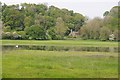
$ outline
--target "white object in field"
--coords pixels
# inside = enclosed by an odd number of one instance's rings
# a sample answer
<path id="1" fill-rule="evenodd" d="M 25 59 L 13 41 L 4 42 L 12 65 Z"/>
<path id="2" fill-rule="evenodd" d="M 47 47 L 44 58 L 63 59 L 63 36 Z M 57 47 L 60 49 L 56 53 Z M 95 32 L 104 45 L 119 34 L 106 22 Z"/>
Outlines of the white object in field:
<path id="1" fill-rule="evenodd" d="M 115 36 L 116 35 L 112 34 L 110 35 L 109 36 L 109 40 L 114 41 L 115 40 Z"/>
<path id="2" fill-rule="evenodd" d="M 16 45 L 16 49 L 17 48 L 20 46 Z"/>

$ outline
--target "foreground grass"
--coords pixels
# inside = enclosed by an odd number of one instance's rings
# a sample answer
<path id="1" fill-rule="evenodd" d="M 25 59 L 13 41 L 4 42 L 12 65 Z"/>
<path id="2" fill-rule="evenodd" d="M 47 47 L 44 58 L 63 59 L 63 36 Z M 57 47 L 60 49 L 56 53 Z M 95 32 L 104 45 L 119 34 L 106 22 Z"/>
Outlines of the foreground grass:
<path id="1" fill-rule="evenodd" d="M 59 46 L 80 46 L 83 47 L 81 46 L 94 47 L 118 47 L 118 42 L 110 42 L 112 41 L 107 42 L 92 40 L 46 40 L 42 41 L 38 40 L 2 40 L 2 45 L 17 45 L 15 44 L 20 45 L 45 45 L 50 46 L 48 45 L 52 46 L 50 45 Z"/>
<path id="2" fill-rule="evenodd" d="M 0 79 L 2 79 L 2 46 L 1 48 L 2 41 L 0 41 Z"/>
<path id="3" fill-rule="evenodd" d="M 117 53 L 108 53 L 90 52 L 68 52 L 46 51 L 28 50 L 14 50 L 12 51 L 4 51 L 3 54 L 3 78 L 117 78 L 118 74 L 117 67 L 118 69 L 117 57 Z"/>
<path id="4" fill-rule="evenodd" d="M 2 78 L 2 53 L 0 48 L 0 78 Z M 0 47 L 1 48 L 1 47 Z"/>

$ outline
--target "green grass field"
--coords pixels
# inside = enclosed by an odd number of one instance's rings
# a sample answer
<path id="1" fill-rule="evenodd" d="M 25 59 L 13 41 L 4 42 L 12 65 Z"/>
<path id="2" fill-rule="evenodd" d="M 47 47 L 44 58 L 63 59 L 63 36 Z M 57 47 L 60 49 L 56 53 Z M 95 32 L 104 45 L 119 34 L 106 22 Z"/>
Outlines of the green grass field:
<path id="1" fill-rule="evenodd" d="M 52 46 L 50 45 L 61 46 L 80 46 L 83 47 L 81 46 L 94 47 L 117 47 L 118 46 L 118 42 L 114 42 L 108 41 L 106 42 L 94 40 L 46 40 L 42 41 L 38 40 L 2 40 L 2 44 L 5 45 L 17 45 L 15 44 L 20 45 L 45 45 L 50 46 L 48 45 Z"/>
<path id="2" fill-rule="evenodd" d="M 2 50 L 0 49 L 0 78 L 2 78 Z M 1 48 L 1 47 L 0 47 Z"/>
<path id="3" fill-rule="evenodd" d="M 117 78 L 118 74 L 118 72 L 117 53 L 113 53 L 89 52 L 68 52 L 60 51 L 62 52 L 55 51 L 51 51 L 27 50 L 14 50 L 10 51 L 4 51 L 3 56 L 3 78 Z"/>
<path id="4" fill-rule="evenodd" d="M 49 51 L 31 50 L 5 50 L 3 51 L 2 60 L 2 67 L 3 73 L 2 77 L 5 78 L 117 78 L 118 76 L 118 53 L 110 52 L 92 52 L 74 51 Z M 2 40 L 2 45 L 35 45 L 58 46 L 66 46 L 85 47 L 118 47 L 118 43 L 116 42 L 106 42 L 91 40 L 48 40 L 44 41 L 28 40 Z"/>

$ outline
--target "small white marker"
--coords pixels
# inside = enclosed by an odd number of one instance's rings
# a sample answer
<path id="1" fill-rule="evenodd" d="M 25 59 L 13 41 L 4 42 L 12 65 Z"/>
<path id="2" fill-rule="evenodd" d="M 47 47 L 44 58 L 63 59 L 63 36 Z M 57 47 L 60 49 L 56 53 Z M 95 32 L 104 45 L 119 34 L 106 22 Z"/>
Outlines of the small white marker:
<path id="1" fill-rule="evenodd" d="M 16 49 L 17 48 L 20 46 L 16 45 Z"/>

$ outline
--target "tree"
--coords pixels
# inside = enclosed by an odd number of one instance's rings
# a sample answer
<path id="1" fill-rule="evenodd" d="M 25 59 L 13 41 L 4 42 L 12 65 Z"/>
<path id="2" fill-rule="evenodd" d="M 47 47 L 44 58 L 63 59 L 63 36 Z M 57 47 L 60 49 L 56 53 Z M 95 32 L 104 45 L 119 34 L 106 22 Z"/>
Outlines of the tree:
<path id="1" fill-rule="evenodd" d="M 109 11 L 106 11 L 103 15 L 104 17 L 108 15 L 109 13 Z"/>
<path id="2" fill-rule="evenodd" d="M 81 37 L 85 38 L 84 37 L 87 39 L 99 39 L 100 34 L 98 33 L 100 33 L 100 29 L 103 25 L 102 19 L 97 17 L 89 21 L 82 27 L 80 31 L 81 35 Z M 83 27 L 84 27 L 84 28 L 83 29 Z"/>
<path id="3" fill-rule="evenodd" d="M 99 36 L 100 40 L 105 41 L 109 39 L 109 36 L 111 32 L 110 32 L 109 28 L 105 27 L 102 27 L 100 30 L 100 38 Z"/>
<path id="4" fill-rule="evenodd" d="M 89 30 L 87 26 L 86 28 L 85 24 L 82 28 L 81 26 L 80 33 L 82 35 L 80 35 L 82 39 L 89 39 Z"/>
<path id="5" fill-rule="evenodd" d="M 119 15 L 118 11 L 120 7 L 118 6 L 114 6 L 116 7 L 113 7 L 110 11 L 104 18 L 104 26 L 108 27 L 113 33 L 114 31 L 115 30 L 119 28 L 118 24 L 119 22 L 119 17 L 120 13 Z"/>
<path id="6" fill-rule="evenodd" d="M 3 11 L 2 20 L 5 26 L 10 26 L 11 30 L 23 30 L 24 28 L 24 22 L 23 24 L 24 19 L 24 15 L 21 13 L 20 12 L 18 9 L 15 8 L 18 6 L 13 6 L 7 7 L 7 5 Z"/>
<path id="7" fill-rule="evenodd" d="M 54 40 L 58 39 L 57 36 L 57 34 L 54 28 L 50 28 L 48 31 L 48 34 L 52 40 Z"/>
<path id="8" fill-rule="evenodd" d="M 47 39 L 46 34 L 46 33 L 41 27 L 37 25 L 34 25 L 25 29 L 26 35 L 27 35 L 29 39 L 42 40 Z"/>
<path id="9" fill-rule="evenodd" d="M 74 19 L 73 17 L 74 21 L 73 19 L 75 30 L 75 31 L 79 31 L 79 30 L 83 24 L 84 22 L 84 18 L 81 14 L 77 13 L 74 14 Z"/>
<path id="10" fill-rule="evenodd" d="M 46 14 L 46 12 L 48 9 L 47 5 L 43 4 L 39 4 L 37 5 L 36 6 L 36 13 L 44 15 Z"/>
<path id="11" fill-rule="evenodd" d="M 0 21 L 2 17 L 2 3 L 0 1 Z"/>
<path id="12" fill-rule="evenodd" d="M 30 16 L 26 16 L 24 19 L 24 25 L 25 27 L 29 27 L 35 24 L 34 23 L 34 22 L 32 17 Z"/>
<path id="13" fill-rule="evenodd" d="M 115 38 L 116 41 L 120 41 L 120 29 L 116 30 L 115 30 L 113 34 L 114 34 Z"/>
<path id="14" fill-rule="evenodd" d="M 67 25 L 66 27 L 63 20 L 61 17 L 58 17 L 56 21 L 56 26 L 55 27 L 56 33 L 62 37 L 63 38 L 65 33 L 67 29 Z"/>
<path id="15" fill-rule="evenodd" d="M 71 28 L 74 31 L 78 31 L 84 23 L 84 16 L 78 13 L 74 13 L 72 10 L 65 9 L 61 9 L 54 6 L 48 6 L 44 4 L 31 4 L 23 3 L 20 5 L 8 5 L 4 4 L 2 7 L 2 11 L 3 15 L 2 16 L 3 26 L 4 32 L 11 32 L 11 33 L 15 32 L 21 36 L 21 39 L 29 39 L 27 38 L 36 39 L 49 39 L 51 36 L 51 39 L 62 39 L 65 37 L 63 36 L 68 36 L 70 32 Z M 36 35 L 33 34 L 35 33 Z M 42 34 L 44 35 L 39 35 Z M 36 26 L 38 27 L 35 27 Z M 38 31 L 39 30 L 41 31 Z M 54 37 L 55 35 L 55 38 Z"/>

